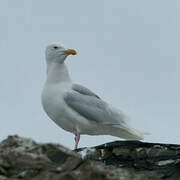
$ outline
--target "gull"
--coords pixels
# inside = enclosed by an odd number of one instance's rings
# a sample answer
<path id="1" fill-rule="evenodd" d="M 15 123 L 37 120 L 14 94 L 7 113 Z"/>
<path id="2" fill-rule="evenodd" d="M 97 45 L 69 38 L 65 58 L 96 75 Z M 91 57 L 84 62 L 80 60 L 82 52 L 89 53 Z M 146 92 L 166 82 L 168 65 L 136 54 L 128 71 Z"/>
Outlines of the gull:
<path id="1" fill-rule="evenodd" d="M 78 53 L 73 49 L 66 49 L 59 44 L 55 43 L 47 46 L 46 50 L 47 78 L 43 89 L 41 98 L 42 100 L 42 105 L 49 118 L 53 120 L 56 124 L 65 130 L 70 132 L 75 135 L 75 149 L 77 149 L 80 138 L 80 135 L 84 134 L 91 135 L 110 135 L 118 137 L 129 140 L 143 140 L 145 133 L 139 131 L 133 128 L 129 124 L 129 120 L 127 116 L 120 110 L 105 102 L 97 95 L 93 92 L 87 88 L 83 86 L 78 84 L 74 84 L 71 80 L 68 70 L 65 64 L 66 58 L 70 55 L 75 55 Z"/>

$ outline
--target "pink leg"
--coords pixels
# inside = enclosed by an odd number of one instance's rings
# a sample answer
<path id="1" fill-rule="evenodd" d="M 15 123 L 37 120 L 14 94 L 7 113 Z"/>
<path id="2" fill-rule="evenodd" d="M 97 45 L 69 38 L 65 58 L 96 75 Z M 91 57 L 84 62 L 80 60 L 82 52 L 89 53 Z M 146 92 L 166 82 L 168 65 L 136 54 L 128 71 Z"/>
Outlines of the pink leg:
<path id="1" fill-rule="evenodd" d="M 78 132 L 75 136 L 75 149 L 77 149 L 80 138 L 80 134 Z"/>

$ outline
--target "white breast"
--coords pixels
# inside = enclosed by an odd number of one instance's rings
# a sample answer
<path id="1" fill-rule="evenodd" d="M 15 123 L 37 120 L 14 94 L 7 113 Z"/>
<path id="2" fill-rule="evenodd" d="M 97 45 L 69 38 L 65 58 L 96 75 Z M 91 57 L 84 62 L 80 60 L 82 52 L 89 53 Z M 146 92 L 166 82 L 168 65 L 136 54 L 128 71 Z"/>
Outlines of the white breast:
<path id="1" fill-rule="evenodd" d="M 45 111 L 50 118 L 59 126 L 65 130 L 74 133 L 78 132 L 81 134 L 88 134 L 93 135 L 102 134 L 102 130 L 97 123 L 96 123 L 92 121 L 91 122 L 70 108 L 65 102 L 63 97 L 66 92 L 72 90 L 71 88 L 72 84 L 68 83 L 66 84 L 62 83 L 60 84 L 51 84 L 53 85 L 48 84 L 45 85 L 42 94 L 42 104 Z"/>
<path id="2" fill-rule="evenodd" d="M 56 84 L 48 85 L 50 84 L 46 85 L 45 84 L 42 94 L 42 104 L 45 111 L 50 118 L 58 125 L 64 129 L 71 132 L 74 132 L 74 127 L 72 123 L 70 121 L 69 123 L 70 119 L 68 116 L 70 115 L 69 112 L 67 114 L 67 110 L 66 105 L 63 98 L 63 93 L 64 95 L 65 91 L 70 88 L 71 84 L 64 85 Z M 68 87 L 69 85 L 69 88 Z"/>

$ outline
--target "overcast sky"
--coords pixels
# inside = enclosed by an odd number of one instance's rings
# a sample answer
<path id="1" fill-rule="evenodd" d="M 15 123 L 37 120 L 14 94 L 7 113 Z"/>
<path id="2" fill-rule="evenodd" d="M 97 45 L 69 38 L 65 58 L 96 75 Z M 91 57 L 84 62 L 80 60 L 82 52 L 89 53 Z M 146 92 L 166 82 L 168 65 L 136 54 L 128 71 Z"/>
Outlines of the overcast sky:
<path id="1" fill-rule="evenodd" d="M 82 0 L 70 1 L 51 0 L 47 1 L 41 0 L 19 0 L 13 1 L 8 0 L 0 2 L 0 20 L 1 24 L 0 33 L 0 104 L 1 114 L 0 139 L 2 140 L 9 135 L 16 134 L 23 136 L 32 138 L 39 142 L 51 142 L 60 143 L 70 148 L 74 148 L 74 135 L 58 127 L 54 122 L 50 120 L 42 109 L 40 97 L 42 88 L 46 77 L 46 70 L 45 57 L 44 53 L 46 45 L 53 42 L 59 42 L 68 48 L 73 48 L 77 50 L 78 55 L 69 57 L 66 62 L 74 82 L 79 83 L 87 87 L 93 91 L 106 101 L 124 111 L 131 119 L 132 125 L 137 128 L 153 134 L 144 140 L 148 142 L 173 143 L 180 143 L 180 40 L 180 1 L 176 0 L 130 0 L 126 1 L 120 0 L 112 0 L 86 1 Z M 87 136 L 83 135 L 78 147 L 96 145 L 107 142 L 121 139 L 110 136 Z"/>

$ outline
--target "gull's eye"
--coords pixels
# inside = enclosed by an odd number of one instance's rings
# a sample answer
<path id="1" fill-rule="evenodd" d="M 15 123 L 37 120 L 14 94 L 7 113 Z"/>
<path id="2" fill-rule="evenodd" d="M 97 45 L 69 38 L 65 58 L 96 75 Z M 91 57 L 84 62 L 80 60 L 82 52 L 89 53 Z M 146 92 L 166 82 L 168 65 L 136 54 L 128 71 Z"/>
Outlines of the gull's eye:
<path id="1" fill-rule="evenodd" d="M 60 48 L 57 46 L 52 47 L 55 49 L 56 49 Z"/>

